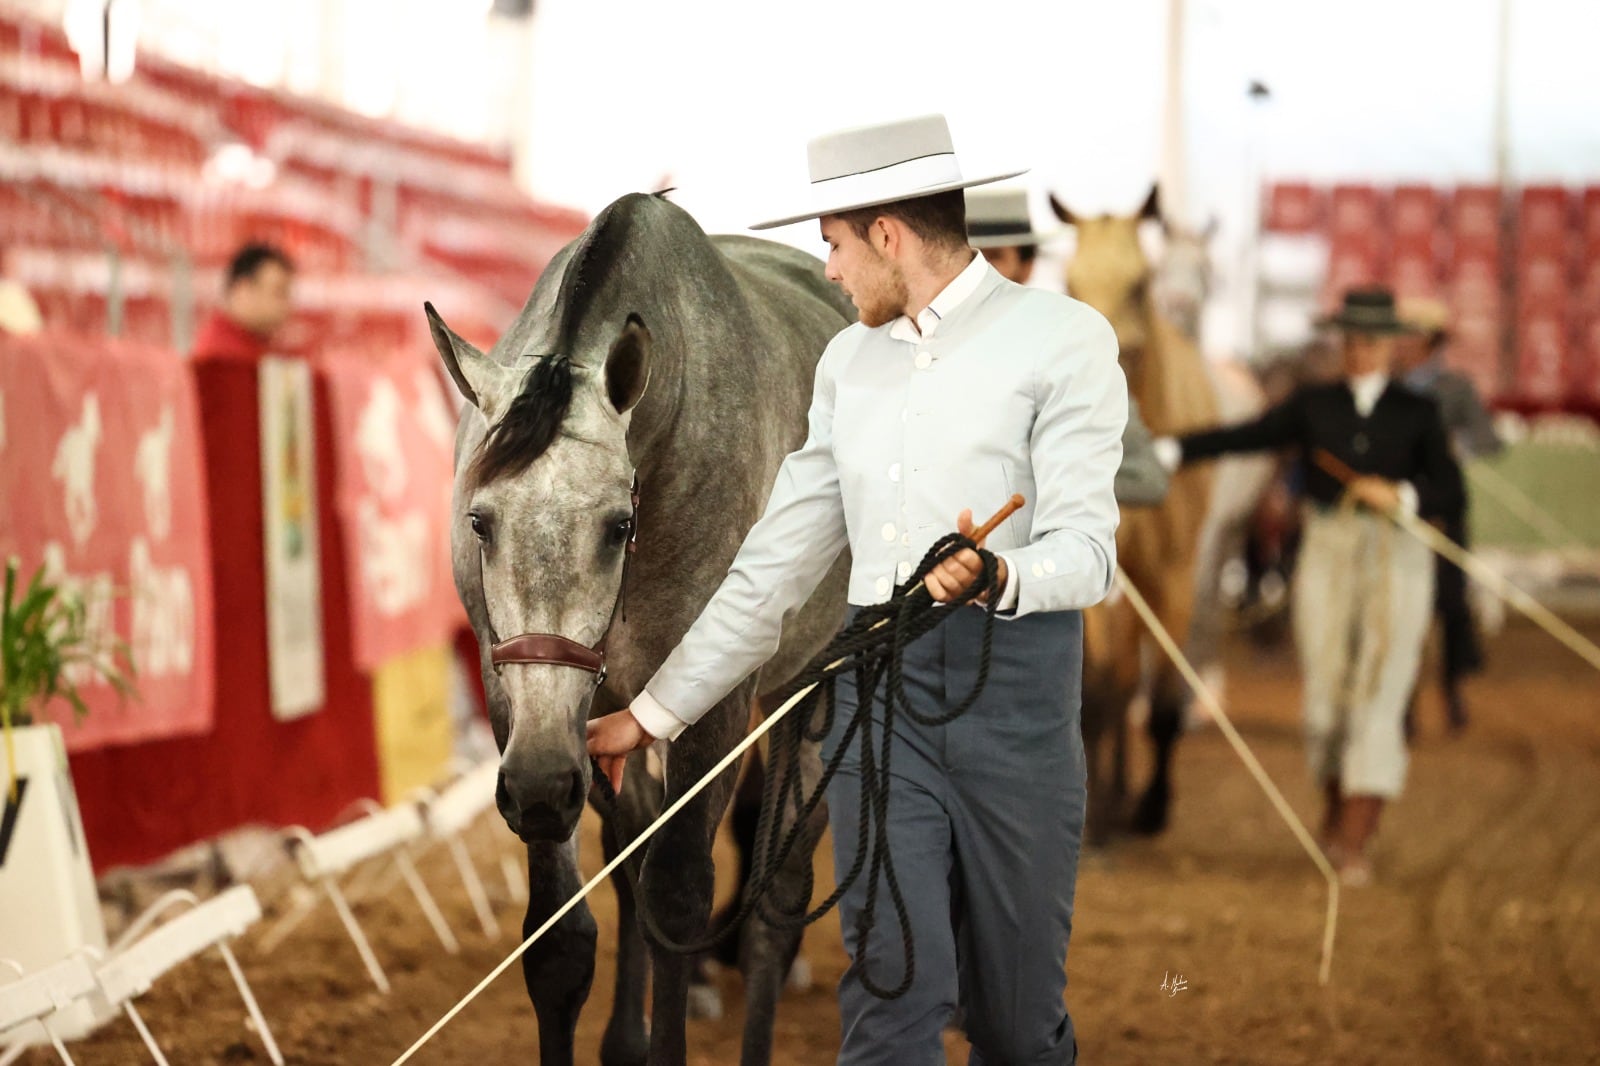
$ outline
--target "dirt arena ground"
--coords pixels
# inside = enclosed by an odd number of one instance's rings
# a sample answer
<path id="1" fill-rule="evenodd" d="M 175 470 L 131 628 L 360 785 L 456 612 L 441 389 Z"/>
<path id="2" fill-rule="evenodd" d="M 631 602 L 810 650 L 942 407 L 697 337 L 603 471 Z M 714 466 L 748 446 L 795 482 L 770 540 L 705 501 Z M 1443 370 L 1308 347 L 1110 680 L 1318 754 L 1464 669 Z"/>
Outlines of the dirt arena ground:
<path id="1" fill-rule="evenodd" d="M 1491 643 L 1491 669 L 1472 687 L 1474 727 L 1459 740 L 1444 736 L 1441 709 L 1428 692 L 1408 792 L 1384 825 L 1377 852 L 1379 884 L 1345 894 L 1331 986 L 1317 986 L 1316 967 L 1324 900 L 1322 880 L 1214 729 L 1190 735 L 1181 751 L 1175 824 L 1159 841 L 1128 843 L 1087 862 L 1080 880 L 1068 993 L 1086 1064 L 1346 1064 L 1600 1063 L 1600 678 L 1548 636 L 1517 626 Z M 458 958 L 444 954 L 404 891 L 364 909 L 364 922 L 396 986 L 390 996 L 377 995 L 326 904 L 269 958 L 247 939 L 238 952 L 292 1064 L 387 1064 L 498 961 L 512 937 L 487 944 L 443 855 L 422 864 L 465 948 Z M 187 963 L 140 1003 L 174 1063 L 265 1062 L 219 960 Z M 1230 705 L 1248 741 L 1309 824 L 1315 815 L 1297 741 L 1295 676 L 1288 655 L 1232 649 Z M 513 968 L 415 1060 L 445 1066 L 535 1062 L 535 1030 L 518 971 Z M 805 949 L 817 979 L 810 992 L 789 994 L 780 1012 L 779 1064 L 831 1063 L 838 1041 L 832 989 L 844 963 L 835 920 L 809 932 Z M 728 1016 L 692 1026 L 691 1063 L 737 1062 L 738 978 L 723 976 Z M 81 1066 L 148 1062 L 128 1022 L 120 1021 L 72 1050 Z M 579 1062 L 594 1062 L 610 994 L 610 961 L 605 956 L 580 1032 Z M 594 903 L 604 932 L 614 913 L 614 896 L 603 889 Z M 595 826 L 585 822 L 586 867 L 599 867 Z M 1159 987 L 1166 975 L 1181 975 L 1188 987 L 1173 995 Z M 950 1062 L 965 1062 L 963 1047 L 951 1037 Z"/>

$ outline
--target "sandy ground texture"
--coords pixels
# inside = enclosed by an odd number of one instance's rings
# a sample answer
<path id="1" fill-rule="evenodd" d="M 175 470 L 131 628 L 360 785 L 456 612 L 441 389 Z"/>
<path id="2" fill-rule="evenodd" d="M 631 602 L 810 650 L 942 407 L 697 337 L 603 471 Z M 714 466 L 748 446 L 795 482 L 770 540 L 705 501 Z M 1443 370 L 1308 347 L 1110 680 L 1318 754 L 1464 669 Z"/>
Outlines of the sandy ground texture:
<path id="1" fill-rule="evenodd" d="M 1214 728 L 1191 734 L 1181 748 L 1175 818 L 1169 834 L 1087 859 L 1080 879 L 1068 994 L 1086 1064 L 1343 1064 L 1600 1063 L 1600 676 L 1540 632 L 1517 625 L 1492 642 L 1490 670 L 1472 687 L 1473 726 L 1463 738 L 1447 738 L 1433 693 L 1424 695 L 1409 791 L 1385 822 L 1376 850 L 1377 885 L 1345 893 L 1332 984 L 1318 987 L 1316 965 L 1325 894 L 1320 877 Z M 248 937 L 238 952 L 291 1063 L 387 1064 L 499 960 L 512 938 L 487 943 L 445 855 L 435 852 L 421 866 L 464 945 L 460 956 L 445 955 L 403 888 L 358 908 L 395 986 L 390 996 L 376 993 L 326 903 L 270 956 Z M 174 1063 L 266 1062 L 218 958 L 185 963 L 139 1003 Z M 1230 705 L 1249 743 L 1309 824 L 1316 814 L 1298 743 L 1296 678 L 1288 654 L 1232 648 Z M 517 968 L 502 977 L 414 1061 L 440 1066 L 535 1062 L 536 1032 Z M 789 1066 L 831 1062 L 839 1039 L 832 989 L 844 965 L 836 919 L 811 930 L 804 947 L 816 980 L 810 992 L 789 992 L 781 1009 L 776 1062 Z M 736 1063 L 740 1017 L 736 974 L 719 978 L 730 1009 L 722 1020 L 691 1025 L 691 1063 Z M 608 888 L 594 899 L 602 930 L 600 972 L 580 1029 L 579 1062 L 594 1062 L 610 996 L 611 962 L 604 938 L 616 906 Z M 148 1062 L 129 1022 L 119 1020 L 72 1049 L 81 1066 Z M 474 845 L 486 870 L 502 831 L 487 824 Z M 592 817 L 583 826 L 586 869 L 599 868 L 599 849 Z M 499 884 L 500 913 L 513 930 L 520 921 Z M 1186 985 L 1176 993 L 1162 991 L 1163 978 L 1180 975 Z M 950 1036 L 950 1062 L 965 1062 L 964 1046 Z M 54 1060 L 30 1052 L 29 1064 Z"/>

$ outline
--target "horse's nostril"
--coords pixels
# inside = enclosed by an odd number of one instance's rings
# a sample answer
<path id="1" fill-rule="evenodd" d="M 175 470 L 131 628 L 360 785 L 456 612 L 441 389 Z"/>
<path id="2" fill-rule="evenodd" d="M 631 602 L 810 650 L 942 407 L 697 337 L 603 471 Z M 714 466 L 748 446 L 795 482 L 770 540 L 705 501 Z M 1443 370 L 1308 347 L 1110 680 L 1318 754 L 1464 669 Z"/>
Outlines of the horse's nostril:
<path id="1" fill-rule="evenodd" d="M 571 784 L 568 797 L 568 809 L 575 807 L 581 807 L 585 799 L 585 789 L 581 770 L 573 770 L 571 778 Z"/>

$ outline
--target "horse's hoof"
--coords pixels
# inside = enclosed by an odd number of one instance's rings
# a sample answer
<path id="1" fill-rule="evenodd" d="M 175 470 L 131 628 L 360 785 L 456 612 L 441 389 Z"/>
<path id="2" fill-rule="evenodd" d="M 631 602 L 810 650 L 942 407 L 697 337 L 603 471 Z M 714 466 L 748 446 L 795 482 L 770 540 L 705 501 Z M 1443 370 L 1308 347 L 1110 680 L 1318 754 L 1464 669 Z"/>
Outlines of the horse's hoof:
<path id="1" fill-rule="evenodd" d="M 687 1017 L 716 1021 L 723 1017 L 724 1010 L 721 994 L 715 987 L 708 985 L 693 985 L 688 989 L 687 1004 Z"/>
<path id="2" fill-rule="evenodd" d="M 813 974 L 811 964 L 802 956 L 796 956 L 789 970 L 786 983 L 787 989 L 792 992 L 803 993 L 810 991 L 813 985 Z"/>
<path id="3" fill-rule="evenodd" d="M 623 1035 L 616 1035 L 608 1031 L 602 1042 L 600 1050 L 600 1066 L 647 1066 L 649 1055 L 649 1041 L 643 1029 Z"/>

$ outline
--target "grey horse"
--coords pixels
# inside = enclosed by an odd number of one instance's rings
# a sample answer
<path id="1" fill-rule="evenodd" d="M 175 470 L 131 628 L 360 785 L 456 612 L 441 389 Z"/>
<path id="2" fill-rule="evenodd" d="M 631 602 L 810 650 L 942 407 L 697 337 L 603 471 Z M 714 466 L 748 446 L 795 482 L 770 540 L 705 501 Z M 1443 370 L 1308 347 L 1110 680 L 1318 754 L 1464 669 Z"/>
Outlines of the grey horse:
<path id="1" fill-rule="evenodd" d="M 747 531 L 760 516 L 783 457 L 803 443 L 815 366 L 828 340 L 854 318 L 846 299 L 823 276 L 820 262 L 792 248 L 747 237 L 708 237 L 689 215 L 660 196 L 630 194 L 614 202 L 548 266 L 518 318 L 487 356 L 455 335 L 429 305 L 429 324 L 445 365 L 466 400 L 457 436 L 451 543 L 456 586 L 482 649 L 481 668 L 501 764 L 497 801 L 506 823 L 526 843 L 530 889 L 525 936 L 579 889 L 577 825 L 592 786 L 585 721 L 630 703 L 717 589 Z M 638 877 L 617 877 L 620 919 L 615 1002 L 600 1054 L 605 1065 L 685 1063 L 685 1008 L 692 960 L 646 947 L 636 907 L 648 905 L 664 936 L 683 942 L 705 931 L 713 897 L 712 841 L 735 784 L 730 770 L 654 837 Z M 607 857 L 710 769 L 746 733 L 753 699 L 787 683 L 822 649 L 844 620 L 848 559 L 841 559 L 806 606 L 788 620 L 779 654 L 670 747 L 661 782 L 634 759 L 616 804 L 600 803 Z M 542 1064 L 571 1064 L 575 1026 L 592 981 L 597 928 L 589 909 L 573 909 L 522 959 L 527 988 L 537 1014 Z M 768 1062 L 777 999 L 800 935 L 753 920 L 740 939 L 748 1006 L 743 1062 Z M 492 663 L 494 639 L 548 633 L 605 652 L 603 676 L 561 664 Z M 793 908 L 808 882 L 812 848 L 801 846 L 777 883 L 778 904 Z M 653 990 L 649 1038 L 643 1022 L 647 956 Z M 636 475 L 641 502 L 634 512 L 629 489 Z M 807 827 L 813 847 L 826 815 Z"/>

